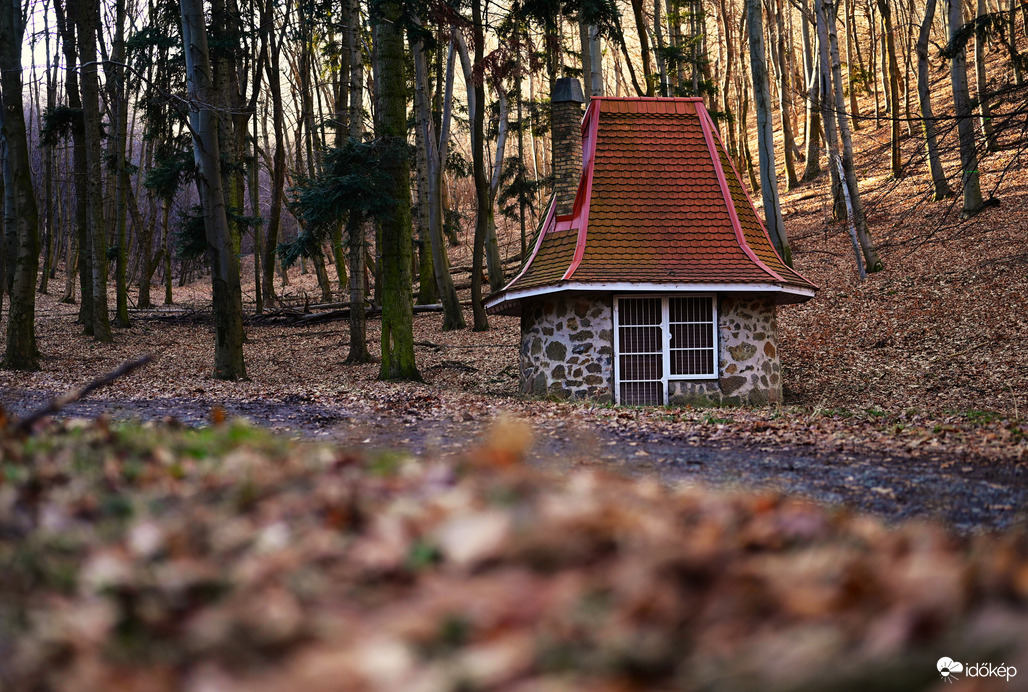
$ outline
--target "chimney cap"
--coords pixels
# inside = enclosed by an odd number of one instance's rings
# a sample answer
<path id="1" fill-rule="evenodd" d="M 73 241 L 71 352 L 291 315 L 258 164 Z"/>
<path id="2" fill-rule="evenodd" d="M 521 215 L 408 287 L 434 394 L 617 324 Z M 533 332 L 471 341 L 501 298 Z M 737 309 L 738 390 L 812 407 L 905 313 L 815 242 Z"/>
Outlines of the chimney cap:
<path id="1" fill-rule="evenodd" d="M 554 87 L 551 102 L 555 103 L 566 102 L 585 103 L 585 99 L 581 85 L 578 79 L 573 77 L 564 77 L 556 79 Z"/>

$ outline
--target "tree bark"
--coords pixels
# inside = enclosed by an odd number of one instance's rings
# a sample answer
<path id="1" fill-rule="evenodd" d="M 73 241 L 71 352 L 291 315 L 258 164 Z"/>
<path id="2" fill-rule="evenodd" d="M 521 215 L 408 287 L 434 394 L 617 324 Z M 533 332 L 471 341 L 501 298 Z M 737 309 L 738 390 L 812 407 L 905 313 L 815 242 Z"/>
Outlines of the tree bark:
<path id="1" fill-rule="evenodd" d="M 984 206 L 980 187 L 977 154 L 975 150 L 973 116 L 967 82 L 966 53 L 965 48 L 955 52 L 951 60 L 951 82 L 959 136 L 962 173 L 963 205 L 962 213 L 966 218 L 975 214 Z M 950 42 L 954 41 L 963 23 L 961 0 L 946 0 L 948 4 Z"/>
<path id="2" fill-rule="evenodd" d="M 918 95 L 930 173 L 933 183 L 933 202 L 952 196 L 952 191 L 946 179 L 939 155 L 935 120 L 931 103 L 930 86 L 930 68 L 928 60 L 928 44 L 937 4 L 937 0 L 926 0 L 925 15 L 921 25 L 916 50 L 918 57 Z"/>
<path id="3" fill-rule="evenodd" d="M 350 138 L 360 141 L 363 137 L 363 55 L 360 44 L 359 23 L 359 0 L 344 0 L 349 11 L 349 20 L 346 27 L 346 48 L 350 54 L 349 65 L 349 90 L 348 125 Z M 349 260 L 349 293 L 351 306 L 365 306 L 365 257 L 367 252 L 364 226 L 353 216 L 347 223 L 346 232 Z M 355 364 L 371 362 L 372 358 L 367 346 L 366 329 L 366 312 L 362 309 L 352 309 L 349 318 L 349 331 L 350 343 L 346 364 Z"/>
<path id="4" fill-rule="evenodd" d="M 760 0 L 746 0 L 751 71 L 757 117 L 758 148 L 761 188 L 767 230 L 777 251 L 785 263 L 792 266 L 791 253 L 785 232 L 778 194 L 771 110 L 771 103 L 765 54 L 762 9 Z"/>
<path id="5" fill-rule="evenodd" d="M 903 175 L 900 147 L 899 83 L 899 70 L 897 61 L 891 9 L 888 0 L 877 0 L 878 7 L 883 19 L 885 29 L 883 39 L 885 43 L 888 66 L 888 87 L 891 121 L 891 170 L 893 178 L 898 179 Z"/>
<path id="6" fill-rule="evenodd" d="M 845 20 L 846 46 L 847 81 L 849 94 L 849 110 L 853 131 L 860 131 L 860 115 L 858 106 L 854 76 L 854 67 L 852 62 L 854 38 L 856 34 L 856 28 L 853 21 L 855 14 L 852 10 L 852 4 L 854 0 L 845 0 L 844 6 Z"/>
<path id="7" fill-rule="evenodd" d="M 428 70 L 424 46 L 421 41 L 414 41 L 411 45 L 414 58 L 417 119 L 419 138 L 424 145 L 425 175 L 425 218 L 428 225 L 427 239 L 432 260 L 431 265 L 434 276 L 422 275 L 422 284 L 434 283 L 444 310 L 443 331 L 458 329 L 466 327 L 452 278 L 442 230 L 443 218 L 441 187 L 449 135 L 453 94 L 455 51 L 452 40 L 449 46 L 443 101 L 444 112 L 441 118 L 440 133 L 436 133 L 434 120 L 431 115 L 427 90 Z"/>
<path id="8" fill-rule="evenodd" d="M 985 30 L 980 30 L 976 33 L 975 40 L 974 57 L 976 80 L 976 87 L 981 126 L 985 136 L 987 151 L 994 152 L 998 150 L 996 135 L 993 127 L 986 69 L 985 44 Z M 978 0 L 977 7 L 977 15 L 980 20 L 988 13 L 985 0 Z"/>
<path id="9" fill-rule="evenodd" d="M 653 70 L 649 44 L 646 28 L 646 23 L 643 11 L 643 0 L 631 0 L 632 7 L 640 44 L 643 72 L 645 84 L 645 95 L 652 98 L 655 94 L 655 75 Z"/>
<path id="10" fill-rule="evenodd" d="M 263 263 L 263 277 L 262 288 L 264 305 L 270 308 L 278 303 L 274 287 L 277 248 L 280 232 L 286 168 L 286 158 L 284 124 L 284 110 L 280 79 L 280 66 L 281 44 L 274 25 L 274 9 L 277 3 L 273 0 L 266 0 L 262 15 L 262 23 L 268 38 L 269 59 L 266 65 L 268 85 L 272 109 L 272 116 L 275 144 L 271 176 L 271 193 Z"/>
<path id="11" fill-rule="evenodd" d="M 17 241 L 14 251 L 13 276 L 7 277 L 10 293 L 6 345 L 2 366 L 6 369 L 38 370 L 38 358 L 34 328 L 35 306 L 35 285 L 39 261 L 38 211 L 31 176 L 30 160 L 24 115 L 21 51 L 25 27 L 22 19 L 20 2 L 8 1 L 0 4 L 0 138 L 3 149 L 3 167 L 5 210 L 5 224 L 14 224 Z"/>
<path id="12" fill-rule="evenodd" d="M 490 288 L 494 292 L 502 289 L 505 283 L 504 264 L 500 257 L 495 219 L 495 202 L 499 189 L 509 128 L 508 116 L 509 112 L 508 100 L 501 84 L 498 90 L 499 102 L 498 130 L 493 167 L 489 183 L 487 250 L 488 267 Z"/>
<path id="13" fill-rule="evenodd" d="M 382 322 L 380 379 L 391 380 L 400 379 L 421 380 L 415 361 L 413 342 L 413 309 L 411 273 L 412 250 L 409 175 L 406 136 L 407 111 L 406 72 L 403 38 L 400 26 L 400 6 L 398 2 L 384 2 L 378 8 L 376 32 L 379 78 L 377 98 L 378 104 L 377 120 L 378 136 L 388 151 L 383 167 L 392 182 L 388 194 L 396 204 L 381 222 Z"/>
<path id="14" fill-rule="evenodd" d="M 867 271 L 873 273 L 884 269 L 869 232 L 856 177 L 849 120 L 845 112 L 845 98 L 837 34 L 836 7 L 834 1 L 822 3 L 822 11 L 825 15 L 828 27 L 837 120 L 843 147 L 842 158 L 842 168 L 844 172 L 844 201 L 848 202 L 848 216 L 859 242 L 866 264 Z"/>
<path id="15" fill-rule="evenodd" d="M 97 61 L 96 36 L 99 25 L 98 7 L 90 2 L 75 3 L 77 31 L 82 64 L 81 73 L 81 82 L 87 175 L 86 182 L 88 236 L 91 256 L 92 278 L 91 284 L 93 305 L 92 310 L 94 339 L 101 342 L 113 342 L 109 322 L 107 289 L 108 269 L 103 217 L 101 123 Z"/>
<path id="16" fill-rule="evenodd" d="M 489 199 L 488 182 L 485 171 L 484 136 L 485 90 L 483 78 L 474 82 L 475 109 L 472 121 L 472 154 L 477 206 L 476 225 L 473 248 L 473 267 L 471 279 L 471 296 L 475 331 L 483 331 L 489 328 L 488 320 L 482 301 L 482 271 L 483 257 L 488 229 L 488 209 Z M 475 67 L 483 64 L 485 38 L 482 14 L 482 0 L 472 0 L 472 19 L 474 35 Z M 473 85 L 468 85 L 469 92 Z"/>
<path id="17" fill-rule="evenodd" d="M 129 328 L 127 272 L 128 251 L 126 241 L 127 190 L 128 180 L 125 164 L 128 118 L 128 95 L 124 77 L 125 47 L 125 0 L 115 0 L 115 30 L 111 66 L 105 68 L 105 75 L 110 70 L 108 91 L 110 96 L 114 130 L 115 182 L 115 198 L 114 221 L 117 252 L 115 269 L 116 281 L 116 325 L 123 328 Z"/>
<path id="18" fill-rule="evenodd" d="M 836 131 L 837 119 L 832 115 L 833 106 L 832 75 L 829 57 L 830 50 L 828 32 L 821 0 L 814 0 L 818 45 L 819 103 L 821 107 L 821 119 L 824 129 L 828 166 L 832 181 L 833 205 L 833 217 L 838 220 L 846 219 L 847 211 L 843 191 L 844 182 L 838 172 L 839 167 L 833 165 L 838 153 L 838 141 Z"/>
<path id="19" fill-rule="evenodd" d="M 221 165 L 218 118 L 210 103 L 219 97 L 212 81 L 212 72 L 202 0 L 181 0 L 182 31 L 190 106 L 189 116 L 197 174 L 197 182 L 204 219 L 208 258 L 210 263 L 216 336 L 214 374 L 215 378 L 232 380 L 246 377 L 243 353 L 242 303 L 239 270 L 232 233 L 228 220 Z"/>
<path id="20" fill-rule="evenodd" d="M 820 149 L 819 142 L 820 138 L 819 69 L 820 63 L 815 57 L 811 45 L 809 11 L 807 0 L 803 0 L 803 10 L 801 19 L 804 48 L 804 66 L 807 83 L 806 115 L 805 128 L 805 167 L 802 177 L 802 181 L 812 181 L 820 175 Z"/>
<path id="21" fill-rule="evenodd" d="M 776 16 L 777 40 L 777 48 L 779 67 L 779 106 L 782 128 L 785 165 L 787 181 L 787 190 L 793 190 L 798 184 L 795 168 L 793 153 L 796 146 L 789 104 L 791 96 L 789 57 L 786 47 L 784 16 L 784 6 L 780 2 Z"/>

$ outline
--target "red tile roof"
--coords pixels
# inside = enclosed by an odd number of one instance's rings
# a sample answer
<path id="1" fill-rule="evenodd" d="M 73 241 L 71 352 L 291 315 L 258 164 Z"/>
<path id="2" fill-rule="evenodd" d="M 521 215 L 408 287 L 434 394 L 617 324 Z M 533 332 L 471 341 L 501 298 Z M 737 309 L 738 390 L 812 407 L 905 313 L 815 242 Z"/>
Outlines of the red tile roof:
<path id="1" fill-rule="evenodd" d="M 486 300 L 487 307 L 504 311 L 514 308 L 521 292 L 599 284 L 759 284 L 800 290 L 801 296 L 792 295 L 790 299 L 807 299 L 816 286 L 783 263 L 773 246 L 700 98 L 593 98 L 583 122 L 585 163 L 571 216 L 555 218 L 551 207 L 528 261 L 512 282 Z"/>

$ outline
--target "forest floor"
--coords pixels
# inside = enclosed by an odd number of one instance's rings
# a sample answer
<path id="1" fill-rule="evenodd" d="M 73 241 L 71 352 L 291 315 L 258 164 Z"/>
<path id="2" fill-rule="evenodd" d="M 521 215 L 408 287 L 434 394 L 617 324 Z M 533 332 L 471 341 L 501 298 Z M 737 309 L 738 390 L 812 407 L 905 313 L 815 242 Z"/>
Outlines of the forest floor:
<path id="1" fill-rule="evenodd" d="M 245 352 L 249 381 L 229 383 L 212 379 L 213 335 L 206 278 L 175 290 L 175 309 L 134 312 L 130 329 L 116 330 L 114 345 L 95 344 L 74 322 L 77 306 L 38 296 L 37 327 L 42 369 L 35 373 L 0 372 L 0 403 L 19 414 L 140 354 L 154 354 L 152 364 L 65 412 L 70 415 L 179 419 L 201 425 L 215 406 L 282 432 L 429 454 L 454 454 L 473 443 L 490 421 L 501 415 L 526 419 L 538 432 L 534 463 L 564 467 L 598 464 L 639 473 L 656 473 L 669 483 L 700 481 L 777 486 L 831 503 L 843 503 L 896 518 L 932 513 L 962 528 L 1004 526 L 1023 520 L 1028 488 L 1028 327 L 1028 178 L 1015 141 L 1001 141 L 1001 150 L 983 163 L 983 191 L 997 191 L 997 203 L 968 221 L 958 221 L 959 199 L 928 203 L 921 169 L 898 182 L 887 178 L 888 128 L 884 125 L 855 133 L 869 222 L 886 268 L 859 283 L 846 230 L 831 220 L 827 175 L 782 195 L 796 267 L 821 287 L 815 300 L 780 309 L 778 324 L 786 403 L 779 407 L 730 409 L 633 409 L 517 398 L 518 319 L 492 316 L 489 332 L 442 332 L 438 313 L 415 316 L 416 358 L 425 383 L 376 382 L 378 365 L 345 366 L 348 332 L 345 320 L 300 326 L 250 321 Z M 314 276 L 293 270 L 285 294 L 295 300 L 317 295 Z M 373 353 L 379 340 L 378 321 L 369 321 L 368 337 Z M 904 140 L 905 157 L 917 158 L 917 138 Z M 454 253 L 456 265 L 467 257 L 467 239 Z M 944 163 L 953 171 L 956 153 L 948 151 Z M 244 258 L 244 275 L 252 275 L 252 258 Z M 164 292 L 155 286 L 152 299 L 159 304 Z M 253 296 L 253 283 L 244 286 L 244 295 Z M 59 274 L 51 294 L 64 284 Z"/>

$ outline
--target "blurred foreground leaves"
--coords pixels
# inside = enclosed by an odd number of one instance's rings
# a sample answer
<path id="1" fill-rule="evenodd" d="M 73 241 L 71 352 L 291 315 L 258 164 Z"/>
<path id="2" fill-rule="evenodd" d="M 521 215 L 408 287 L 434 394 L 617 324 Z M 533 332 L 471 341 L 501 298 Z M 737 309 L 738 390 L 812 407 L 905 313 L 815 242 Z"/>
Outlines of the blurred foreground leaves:
<path id="1" fill-rule="evenodd" d="M 0 440 L 0 690 L 180 690 L 429 691 L 484 690 L 896 690 L 949 689 L 934 669 L 939 657 L 1017 665 L 1022 684 L 1028 681 L 1028 540 L 1023 533 L 959 538 L 929 523 L 887 528 L 875 519 L 826 510 L 794 499 L 766 494 L 726 494 L 699 487 L 670 491 L 651 483 L 587 472 L 565 477 L 531 471 L 518 463 L 531 432 L 521 424 L 504 422 L 458 465 L 285 441 L 237 422 L 199 430 L 99 422 L 56 423 L 33 438 Z M 963 679 L 964 690 L 1020 689 L 1016 684 Z"/>

